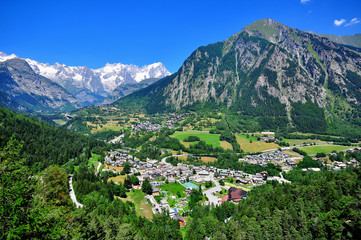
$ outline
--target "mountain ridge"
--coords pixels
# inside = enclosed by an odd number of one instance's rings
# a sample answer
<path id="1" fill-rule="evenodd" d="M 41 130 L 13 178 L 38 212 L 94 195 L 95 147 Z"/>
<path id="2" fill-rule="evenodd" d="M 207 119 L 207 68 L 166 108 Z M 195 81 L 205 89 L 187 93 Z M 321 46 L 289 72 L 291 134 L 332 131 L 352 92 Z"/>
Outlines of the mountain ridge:
<path id="1" fill-rule="evenodd" d="M 122 84 L 132 83 L 136 83 L 148 78 L 161 78 L 170 74 L 163 64 L 159 62 L 140 67 L 131 64 L 129 65 L 118 63 L 111 64 L 107 63 L 104 67 L 97 69 L 92 69 L 85 66 L 69 66 L 57 63 L 51 65 L 47 63 L 41 63 L 31 59 L 25 59 L 36 73 L 49 79 L 60 85 L 73 95 L 84 105 L 86 105 L 102 103 L 107 96 L 118 86 Z M 0 52 L 0 62 L 2 62 L 9 59 L 18 58 L 15 54 L 8 55 Z"/>
<path id="2" fill-rule="evenodd" d="M 224 41 L 200 47 L 191 54 L 177 72 L 144 89 L 138 91 L 114 103 L 119 106 L 131 105 L 135 100 L 143 103 L 141 107 L 150 113 L 166 111 L 177 111 L 202 106 L 221 107 L 242 115 L 257 118 L 260 128 L 266 128 L 273 124 L 273 128 L 294 127 L 298 130 L 308 130 L 324 132 L 329 128 L 331 122 L 338 120 L 344 121 L 349 118 L 353 121 L 359 121 L 358 112 L 361 99 L 359 82 L 361 78 L 361 55 L 319 36 L 289 27 L 270 19 L 263 19 L 244 27 L 242 31 L 233 35 Z"/>
<path id="3" fill-rule="evenodd" d="M 0 91 L 2 92 L 0 100 L 1 105 L 10 109 L 22 112 L 52 112 L 73 110 L 80 107 L 80 103 L 68 92 L 64 88 L 48 79 L 35 73 L 26 61 L 18 58 L 13 58 L 0 63 Z"/>

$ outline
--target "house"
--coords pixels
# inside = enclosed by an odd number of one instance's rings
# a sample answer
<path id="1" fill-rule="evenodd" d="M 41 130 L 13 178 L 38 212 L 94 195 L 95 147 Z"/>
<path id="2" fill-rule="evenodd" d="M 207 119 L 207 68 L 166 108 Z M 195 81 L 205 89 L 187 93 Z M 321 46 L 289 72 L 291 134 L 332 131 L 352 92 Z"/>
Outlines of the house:
<path id="1" fill-rule="evenodd" d="M 152 186 L 152 192 L 153 190 L 152 195 L 155 196 L 159 195 L 159 190 L 160 192 L 159 188 L 155 187 L 157 186 Z"/>
<path id="2" fill-rule="evenodd" d="M 229 187 L 228 194 L 228 199 L 226 200 L 234 202 L 238 202 L 240 201 L 248 195 L 248 192 L 245 191 L 239 188 L 231 187 L 230 189 Z"/>
<path id="3" fill-rule="evenodd" d="M 205 170 L 201 170 L 203 171 L 198 172 L 198 177 L 200 181 L 210 181 L 209 172 Z"/>

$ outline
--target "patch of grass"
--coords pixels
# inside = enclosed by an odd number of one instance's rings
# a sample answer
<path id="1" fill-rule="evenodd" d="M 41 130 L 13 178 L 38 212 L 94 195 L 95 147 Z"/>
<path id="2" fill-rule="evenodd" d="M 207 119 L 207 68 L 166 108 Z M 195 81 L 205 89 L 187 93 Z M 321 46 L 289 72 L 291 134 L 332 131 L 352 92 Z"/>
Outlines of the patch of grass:
<path id="1" fill-rule="evenodd" d="M 318 153 L 323 153 L 328 154 L 334 151 L 340 151 L 352 148 L 349 146 L 348 146 L 330 145 L 322 145 L 318 146 L 312 146 L 299 148 L 301 149 L 307 153 L 309 155 L 315 155 Z"/>
<path id="2" fill-rule="evenodd" d="M 290 146 L 301 145 L 304 143 L 325 143 L 325 142 L 320 140 L 304 139 L 283 139 L 283 141 L 290 144 Z"/>
<path id="3" fill-rule="evenodd" d="M 105 164 L 104 169 L 112 169 L 120 173 L 123 169 L 123 167 L 118 167 L 112 166 Z"/>
<path id="4" fill-rule="evenodd" d="M 61 126 L 65 124 L 67 122 L 65 120 L 61 119 L 54 119 L 53 122 L 54 122 L 58 125 Z"/>
<path id="5" fill-rule="evenodd" d="M 190 136 L 195 136 L 199 137 L 202 142 L 203 140 L 206 144 L 210 144 L 214 147 L 221 147 L 220 140 L 220 135 L 218 134 L 210 134 L 209 132 L 193 131 L 183 131 L 181 132 L 175 132 L 171 137 L 175 138 L 181 141 L 183 141 Z M 192 143 L 190 144 L 195 144 L 196 142 Z"/>
<path id="6" fill-rule="evenodd" d="M 201 160 L 205 163 L 213 162 L 217 161 L 217 158 L 213 157 L 201 157 Z"/>
<path id="7" fill-rule="evenodd" d="M 236 138 L 238 143 L 241 147 L 242 150 L 246 152 L 258 152 L 271 149 L 276 149 L 280 147 L 280 146 L 274 143 L 267 143 L 262 141 L 258 142 L 257 137 L 248 136 L 250 137 L 248 139 L 247 136 L 242 134 L 236 134 Z M 250 142 L 252 139 L 252 143 Z"/>
<path id="8" fill-rule="evenodd" d="M 149 204 L 147 199 L 145 198 L 143 198 L 147 195 L 140 190 L 134 190 L 134 193 L 133 191 L 127 192 L 127 198 L 118 198 L 125 202 L 125 201 L 129 201 L 134 203 L 137 214 L 138 214 L 147 218 L 148 219 L 152 219 L 153 213 L 151 204 Z"/>
<path id="9" fill-rule="evenodd" d="M 101 156 L 102 155 L 92 153 L 91 155 L 93 156 L 88 160 L 88 166 L 94 165 L 96 163 L 100 160 Z"/>
<path id="10" fill-rule="evenodd" d="M 168 191 L 166 192 L 171 193 L 176 196 L 177 196 L 178 192 L 181 196 L 181 197 L 185 197 L 186 195 L 186 194 L 182 192 L 185 191 L 186 188 L 179 183 L 171 183 L 167 184 L 164 184 L 161 186 L 161 190 L 164 191 Z"/>
<path id="11" fill-rule="evenodd" d="M 231 144 L 229 142 L 225 141 L 220 141 L 220 144 L 223 149 L 227 150 L 230 149 L 228 150 L 233 150 L 233 148 Z"/>
<path id="12" fill-rule="evenodd" d="M 119 176 L 109 178 L 108 181 L 108 182 L 113 181 L 115 183 L 119 183 L 120 181 L 123 185 L 125 179 L 127 175 L 117 175 Z"/>

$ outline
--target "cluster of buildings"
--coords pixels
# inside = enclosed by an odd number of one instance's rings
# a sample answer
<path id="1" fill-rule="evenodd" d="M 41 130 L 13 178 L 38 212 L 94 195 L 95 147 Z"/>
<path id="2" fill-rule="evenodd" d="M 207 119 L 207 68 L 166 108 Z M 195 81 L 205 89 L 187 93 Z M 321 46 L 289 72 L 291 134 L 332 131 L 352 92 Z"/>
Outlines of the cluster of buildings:
<path id="1" fill-rule="evenodd" d="M 107 165 L 109 165 L 117 167 L 123 166 L 127 160 L 132 166 L 133 163 L 133 165 L 137 162 L 138 162 L 137 158 L 134 157 L 125 153 L 123 153 L 116 151 L 112 151 L 106 156 L 105 156 L 104 160 Z"/>
<path id="2" fill-rule="evenodd" d="M 262 136 L 264 137 L 260 137 L 261 142 L 262 141 L 269 142 L 280 142 L 278 139 L 273 136 Z"/>
<path id="3" fill-rule="evenodd" d="M 274 153 L 265 153 L 257 155 L 246 155 L 245 158 L 240 158 L 239 161 L 248 163 L 253 164 L 257 164 L 262 166 L 266 166 L 268 162 L 269 163 L 276 163 L 274 164 L 287 163 L 292 162 L 292 161 L 289 155 L 281 151 L 277 151 Z"/>
<path id="4" fill-rule="evenodd" d="M 134 132 L 142 131 L 147 132 L 153 132 L 160 131 L 163 127 L 162 125 L 158 124 L 154 124 L 148 121 L 143 121 L 145 122 L 141 122 L 136 125 L 133 125 L 132 128 Z"/>

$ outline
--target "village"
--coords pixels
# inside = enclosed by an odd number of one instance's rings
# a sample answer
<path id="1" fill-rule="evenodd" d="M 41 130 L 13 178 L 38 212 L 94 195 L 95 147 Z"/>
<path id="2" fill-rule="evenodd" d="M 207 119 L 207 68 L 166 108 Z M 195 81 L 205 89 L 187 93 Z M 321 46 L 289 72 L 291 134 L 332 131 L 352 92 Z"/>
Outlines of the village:
<path id="1" fill-rule="evenodd" d="M 119 151 L 111 151 L 105 158 L 105 164 L 116 167 L 122 167 L 127 161 L 131 167 L 131 173 L 128 175 L 136 175 L 140 182 L 139 186 L 132 186 L 136 189 L 141 189 L 142 182 L 147 179 L 152 186 L 152 195 L 145 196 L 152 205 L 152 210 L 154 214 L 161 213 L 167 210 L 173 219 L 178 219 L 182 225 L 182 218 L 181 214 L 189 210 L 188 205 L 189 195 L 192 190 L 202 188 L 202 183 L 212 182 L 212 188 L 204 189 L 203 194 L 207 197 L 203 204 L 209 204 L 218 205 L 224 201 L 238 202 L 246 197 L 249 190 L 254 186 L 265 184 L 267 180 L 275 180 L 279 182 L 290 182 L 281 177 L 268 177 L 266 172 L 250 174 L 239 171 L 227 169 L 222 169 L 205 165 L 197 166 L 190 164 L 179 163 L 175 166 L 167 162 L 167 158 L 173 157 L 171 156 L 165 157 L 160 161 L 149 159 L 144 162 L 129 154 Z M 169 191 L 162 191 L 161 186 L 168 184 L 177 184 L 185 187 L 182 193 L 173 194 Z M 280 162 L 279 158 L 283 158 L 287 159 L 287 155 L 278 154 L 269 154 L 265 161 L 271 161 L 270 157 L 274 157 L 273 161 Z M 111 171 L 117 174 L 120 173 L 112 169 L 103 169 L 103 171 Z M 229 178 L 233 183 L 224 184 Z M 218 193 L 223 192 L 223 197 Z M 246 159 L 253 158 L 247 156 Z M 223 187 L 219 184 L 223 182 Z"/>

